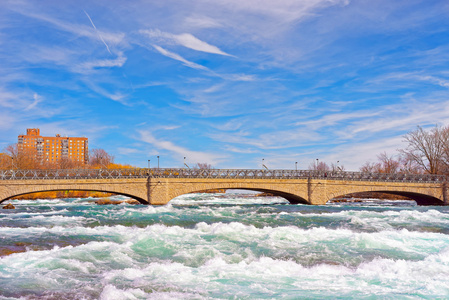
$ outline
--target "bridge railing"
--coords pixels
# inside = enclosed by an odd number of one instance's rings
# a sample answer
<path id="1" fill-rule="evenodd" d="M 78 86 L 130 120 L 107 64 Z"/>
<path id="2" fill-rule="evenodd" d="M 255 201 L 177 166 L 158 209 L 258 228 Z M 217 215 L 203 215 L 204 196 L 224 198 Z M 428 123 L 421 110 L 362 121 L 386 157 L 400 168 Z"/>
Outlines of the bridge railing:
<path id="1" fill-rule="evenodd" d="M 307 179 L 305 178 L 332 180 L 387 181 L 416 182 L 446 182 L 446 176 L 441 175 L 419 174 L 394 174 L 333 171 L 297 170 L 237 169 L 199 169 L 177 168 L 134 168 L 130 169 L 80 169 L 58 170 L 0 170 L 0 180 L 7 180 L 48 179 L 105 179 L 128 178 L 203 178 L 244 179 Z"/>
<path id="2" fill-rule="evenodd" d="M 11 180 L 18 179 L 22 180 L 33 179 L 92 179 L 99 178 L 97 179 L 116 178 L 147 178 L 149 173 L 148 169 L 136 168 L 131 169 L 89 169 L 45 170 L 0 170 L 0 180 Z"/>
<path id="3" fill-rule="evenodd" d="M 341 180 L 377 181 L 395 181 L 418 182 L 445 182 L 446 176 L 442 175 L 420 174 L 396 174 L 374 173 L 351 172 L 343 171 L 325 171 L 303 170 L 288 170 L 246 169 L 151 169 L 151 177 L 170 178 L 225 178 L 260 179 L 305 179 L 309 178 L 316 179 Z"/>

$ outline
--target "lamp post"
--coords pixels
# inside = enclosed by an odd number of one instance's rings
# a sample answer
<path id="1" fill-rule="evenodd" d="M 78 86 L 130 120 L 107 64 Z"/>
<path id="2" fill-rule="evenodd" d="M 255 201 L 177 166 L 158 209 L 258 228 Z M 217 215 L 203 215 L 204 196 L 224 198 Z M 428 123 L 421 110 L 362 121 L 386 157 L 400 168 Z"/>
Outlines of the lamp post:
<path id="1" fill-rule="evenodd" d="M 318 163 L 319 159 L 316 159 L 316 170 L 318 170 Z"/>
<path id="2" fill-rule="evenodd" d="M 158 162 L 158 170 L 159 168 L 159 160 L 160 156 L 157 156 Z"/>
<path id="3" fill-rule="evenodd" d="M 298 162 L 295 162 L 295 170 L 297 171 L 298 170 L 297 167 Z"/>
<path id="4" fill-rule="evenodd" d="M 183 168 L 186 166 L 186 162 L 184 161 L 186 161 L 186 157 L 184 157 L 184 160 L 183 165 L 184 163 Z"/>
<path id="5" fill-rule="evenodd" d="M 264 169 L 268 170 L 268 168 L 264 163 L 264 159 L 262 159 L 262 168 L 266 168 Z"/>
<path id="6" fill-rule="evenodd" d="M 150 159 L 148 159 L 148 167 L 150 170 Z"/>

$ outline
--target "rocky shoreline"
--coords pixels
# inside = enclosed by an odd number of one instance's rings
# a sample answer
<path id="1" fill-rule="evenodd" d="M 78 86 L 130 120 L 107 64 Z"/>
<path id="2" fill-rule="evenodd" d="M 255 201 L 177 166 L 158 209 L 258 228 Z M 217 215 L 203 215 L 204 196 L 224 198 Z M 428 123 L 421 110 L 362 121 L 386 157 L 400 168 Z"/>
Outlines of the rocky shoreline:
<path id="1" fill-rule="evenodd" d="M 109 198 L 101 198 L 99 199 L 91 201 L 99 205 L 116 205 L 124 203 L 136 205 L 138 204 L 142 204 L 137 200 L 133 199 L 119 200 L 113 200 Z"/>

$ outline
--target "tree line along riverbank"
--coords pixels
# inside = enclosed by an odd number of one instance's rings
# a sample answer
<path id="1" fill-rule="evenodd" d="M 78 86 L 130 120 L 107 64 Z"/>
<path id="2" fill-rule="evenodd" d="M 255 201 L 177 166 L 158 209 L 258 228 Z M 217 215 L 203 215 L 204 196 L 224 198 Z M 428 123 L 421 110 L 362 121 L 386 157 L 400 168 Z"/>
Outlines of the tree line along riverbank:
<path id="1" fill-rule="evenodd" d="M 102 198 L 114 196 L 116 194 L 104 192 L 90 191 L 68 190 L 63 191 L 55 191 L 39 192 L 22 195 L 14 197 L 14 199 L 19 200 L 28 200 L 47 199 L 70 198 Z"/>

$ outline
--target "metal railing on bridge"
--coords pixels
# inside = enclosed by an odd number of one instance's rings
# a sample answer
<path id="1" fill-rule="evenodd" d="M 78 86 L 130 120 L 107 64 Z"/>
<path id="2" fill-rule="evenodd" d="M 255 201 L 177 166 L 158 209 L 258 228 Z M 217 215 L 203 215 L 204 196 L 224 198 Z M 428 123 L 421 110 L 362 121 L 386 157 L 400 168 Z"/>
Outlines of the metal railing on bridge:
<path id="1" fill-rule="evenodd" d="M 129 178 L 197 178 L 248 179 L 305 179 L 309 178 L 316 179 L 333 180 L 370 181 L 435 182 L 446 182 L 446 176 L 441 175 L 419 174 L 395 174 L 334 171 L 294 170 L 240 169 L 198 169 L 176 168 L 134 168 L 132 169 L 79 169 L 57 170 L 0 170 L 0 180 L 23 180 L 68 179 L 106 179 Z"/>

